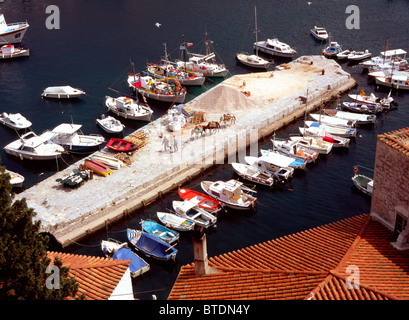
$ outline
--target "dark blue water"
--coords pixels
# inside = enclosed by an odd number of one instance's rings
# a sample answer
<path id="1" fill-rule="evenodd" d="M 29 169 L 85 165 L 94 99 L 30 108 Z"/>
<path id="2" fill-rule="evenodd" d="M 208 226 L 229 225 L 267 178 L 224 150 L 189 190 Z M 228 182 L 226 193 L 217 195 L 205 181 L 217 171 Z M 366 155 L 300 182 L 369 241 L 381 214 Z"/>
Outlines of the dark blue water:
<path id="1" fill-rule="evenodd" d="M 259 39 L 276 37 L 296 48 L 300 55 L 319 54 L 323 46 L 309 35 L 309 29 L 315 25 L 325 26 L 333 38 L 347 48 L 368 49 L 376 55 L 386 47 L 409 50 L 409 1 L 368 0 L 354 1 L 313 1 L 310 5 L 301 0 L 285 1 L 151 1 L 145 2 L 130 0 L 15 1 L 5 0 L 1 7 L 9 23 L 28 19 L 30 26 L 22 45 L 31 49 L 31 56 L 26 59 L 0 62 L 0 112 L 21 113 L 32 121 L 34 131 L 38 133 L 64 122 L 81 123 L 83 133 L 97 133 L 105 135 L 95 124 L 95 119 L 105 112 L 104 96 L 116 94 L 107 88 L 126 91 L 126 74 L 130 69 L 130 61 L 134 62 L 136 71 L 141 71 L 147 61 L 157 61 L 164 55 L 164 42 L 172 58 L 178 58 L 182 36 L 194 44 L 190 51 L 204 53 L 205 31 L 213 42 L 213 47 L 220 61 L 228 65 L 232 75 L 251 71 L 235 62 L 235 52 L 250 51 L 253 40 L 254 4 L 258 12 Z M 261 242 L 370 211 L 370 199 L 357 192 L 352 186 L 353 166 L 357 164 L 373 169 L 378 134 L 409 126 L 409 94 L 402 92 L 392 92 L 399 105 L 398 109 L 379 116 L 375 127 L 362 128 L 348 150 L 336 150 L 303 173 L 298 173 L 292 182 L 292 191 L 286 187 L 271 191 L 258 187 L 259 204 L 256 213 L 230 211 L 220 216 L 217 229 L 208 234 L 208 255 L 214 256 Z M 135 298 L 150 299 L 153 293 L 160 299 L 166 299 L 182 265 L 193 262 L 191 239 L 182 234 L 176 263 L 161 263 L 148 259 L 152 269 L 143 278 L 134 280 Z M 124 241 L 126 227 L 139 228 L 139 220 L 147 218 L 155 219 L 157 211 L 170 209 L 172 201 L 179 198 L 174 191 L 149 207 L 133 214 L 120 224 L 113 225 L 68 250 L 73 253 L 102 256 L 99 245 L 101 240 L 109 237 Z M 0 127 L 1 164 L 26 176 L 26 189 L 80 158 L 66 155 L 63 160 L 43 163 L 22 162 L 6 155 L 2 147 L 18 137 L 15 131 Z M 88 94 L 77 101 L 63 102 L 41 99 L 41 92 L 47 86 L 67 84 L 84 89 Z M 200 179 L 225 180 L 236 177 L 227 163 L 215 167 L 184 187 L 200 190 Z M 389 93 L 368 82 L 368 76 L 358 67 L 341 62 L 342 67 L 358 81 L 360 89 L 383 96 Z M 61 15 L 61 29 L 48 31 L 45 24 L 47 5 L 58 5 Z M 345 27 L 346 7 L 352 3 L 360 7 L 360 30 L 349 30 Z M 282 138 L 298 131 L 301 120 L 277 132 L 277 137 Z M 189 100 L 218 82 L 208 80 L 203 87 L 189 89 Z M 124 136 L 145 124 L 127 121 Z M 166 105 L 151 103 L 157 118 L 167 110 Z M 272 145 L 268 139 L 259 146 L 267 148 Z M 155 27 L 156 21 L 162 24 L 160 28 Z"/>

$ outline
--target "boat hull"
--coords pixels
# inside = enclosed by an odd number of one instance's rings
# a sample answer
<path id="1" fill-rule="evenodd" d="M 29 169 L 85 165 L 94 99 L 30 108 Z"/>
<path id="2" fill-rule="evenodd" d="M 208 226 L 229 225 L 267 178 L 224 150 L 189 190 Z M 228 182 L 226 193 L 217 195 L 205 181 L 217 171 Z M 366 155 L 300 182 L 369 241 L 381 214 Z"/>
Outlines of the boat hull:
<path id="1" fill-rule="evenodd" d="M 29 26 L 28 24 L 24 23 L 20 23 L 18 28 L 14 30 L 8 31 L 0 34 L 0 45 L 9 44 L 16 44 L 21 42 Z"/>
<path id="2" fill-rule="evenodd" d="M 88 159 L 85 159 L 84 164 L 84 166 L 91 170 L 97 174 L 105 177 L 111 174 L 112 174 L 112 170 L 107 166 L 102 163 Z"/>
<path id="3" fill-rule="evenodd" d="M 181 232 L 192 231 L 195 225 L 195 223 L 191 221 L 178 216 L 174 214 L 162 212 L 157 212 L 158 219 L 167 227 Z"/>
<path id="4" fill-rule="evenodd" d="M 14 53 L 4 53 L 0 52 L 0 59 L 10 59 L 22 57 L 28 57 L 29 55 L 29 49 L 23 49 L 23 50 L 12 52 Z"/>

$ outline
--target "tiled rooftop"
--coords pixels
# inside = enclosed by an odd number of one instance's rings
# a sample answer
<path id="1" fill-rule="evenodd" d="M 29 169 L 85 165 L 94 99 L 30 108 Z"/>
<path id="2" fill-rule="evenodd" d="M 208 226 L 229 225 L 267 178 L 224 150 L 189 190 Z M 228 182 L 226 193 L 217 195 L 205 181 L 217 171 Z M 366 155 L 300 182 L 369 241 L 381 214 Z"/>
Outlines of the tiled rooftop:
<path id="1" fill-rule="evenodd" d="M 183 266 L 168 298 L 172 300 L 186 299 L 190 300 L 197 299 L 249 299 L 253 300 L 270 299 L 358 299 L 409 299 L 409 252 L 396 250 L 391 244 L 394 235 L 378 222 L 372 219 L 369 215 L 364 214 L 262 243 L 218 256 L 209 258 L 209 266 L 217 269 L 218 272 L 199 277 L 195 276 L 194 263 Z M 347 270 L 347 266 L 357 266 L 359 270 L 359 288 L 353 289 L 347 288 L 347 281 L 351 274 Z"/>
<path id="2" fill-rule="evenodd" d="M 128 268 L 130 264 L 130 260 L 116 260 L 108 258 L 79 255 L 55 252 L 48 252 L 48 257 L 53 261 L 56 256 L 62 261 L 63 265 L 70 268 L 70 276 L 73 276 L 79 284 L 79 289 L 76 297 L 81 296 L 84 292 L 86 300 L 107 300 L 110 296 L 122 278 L 125 272 Z"/>
<path id="3" fill-rule="evenodd" d="M 382 134 L 378 136 L 378 139 L 393 148 L 409 156 L 409 126 L 408 128 L 404 128 L 400 129 L 387 133 Z"/>

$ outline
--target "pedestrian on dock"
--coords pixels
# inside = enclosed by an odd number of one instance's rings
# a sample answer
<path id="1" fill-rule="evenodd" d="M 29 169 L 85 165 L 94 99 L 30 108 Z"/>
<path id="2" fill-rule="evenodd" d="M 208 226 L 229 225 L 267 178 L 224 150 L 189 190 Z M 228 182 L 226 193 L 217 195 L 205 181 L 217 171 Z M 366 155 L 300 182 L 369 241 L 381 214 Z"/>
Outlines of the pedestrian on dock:
<path id="1" fill-rule="evenodd" d="M 165 135 L 163 138 L 162 143 L 164 147 L 164 151 L 166 152 L 169 147 L 169 151 L 171 149 L 170 142 L 167 136 Z"/>
<path id="2" fill-rule="evenodd" d="M 173 150 L 174 152 L 178 151 L 178 139 L 175 134 L 173 137 Z"/>

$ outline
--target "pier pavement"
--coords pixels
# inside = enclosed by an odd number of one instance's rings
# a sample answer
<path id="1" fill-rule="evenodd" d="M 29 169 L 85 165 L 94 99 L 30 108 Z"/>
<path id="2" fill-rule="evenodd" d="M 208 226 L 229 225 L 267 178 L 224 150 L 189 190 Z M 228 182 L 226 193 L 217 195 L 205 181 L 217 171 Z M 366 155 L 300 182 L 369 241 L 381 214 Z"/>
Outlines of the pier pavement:
<path id="1" fill-rule="evenodd" d="M 105 177 L 95 176 L 78 188 L 72 189 L 63 186 L 55 180 L 63 177 L 79 166 L 83 159 L 17 195 L 16 199 L 26 198 L 28 206 L 34 209 L 37 214 L 36 219 L 41 220 L 41 231 L 51 233 L 63 247 L 76 243 L 86 236 L 105 227 L 110 223 L 126 218 L 127 214 L 151 203 L 167 192 L 174 190 L 181 184 L 192 180 L 206 169 L 217 164 L 237 162 L 245 156 L 247 146 L 251 155 L 258 155 L 258 141 L 268 136 L 274 131 L 304 116 L 306 109 L 310 111 L 316 109 L 320 104 L 348 91 L 356 85 L 355 80 L 334 61 L 321 56 L 303 56 L 289 63 L 280 70 L 236 75 L 231 77 L 185 104 L 193 110 L 204 112 L 205 124 L 209 121 L 220 121 L 222 115 L 228 113 L 235 115 L 236 120 L 234 124 L 226 123 L 215 133 L 200 137 L 191 135 L 195 124 L 189 123 L 178 132 L 169 132 L 162 117 L 146 125 L 143 129 L 148 131 L 147 145 L 131 155 L 131 163 Z M 174 135 L 178 137 L 178 151 L 165 151 L 161 140 L 164 135 L 168 136 L 172 147 Z"/>

